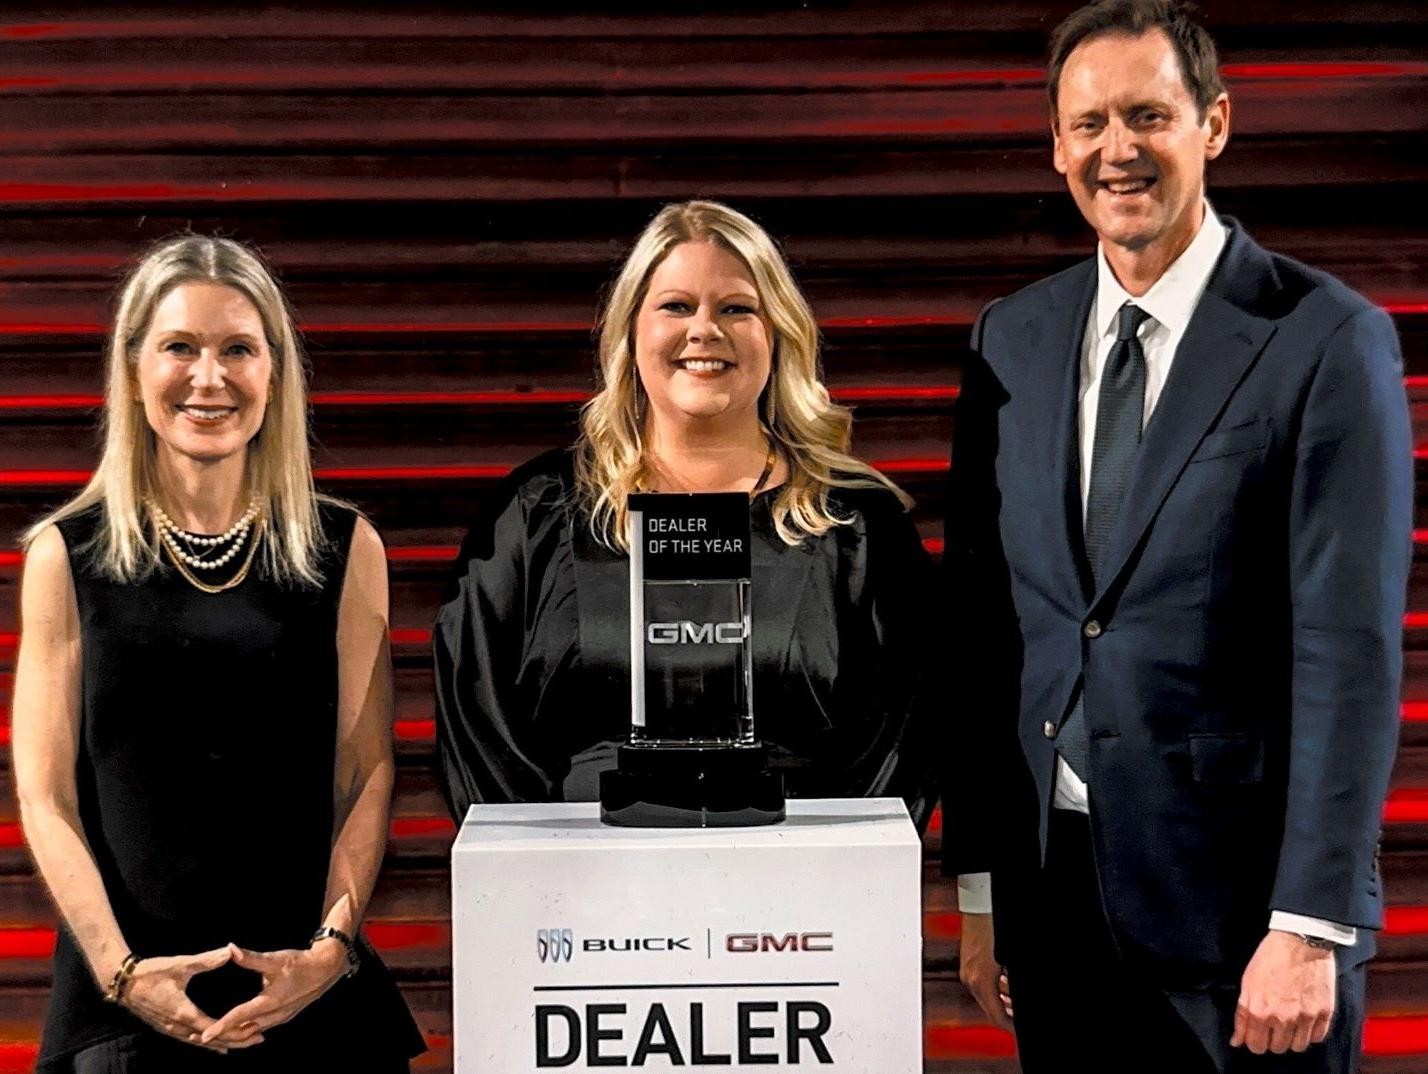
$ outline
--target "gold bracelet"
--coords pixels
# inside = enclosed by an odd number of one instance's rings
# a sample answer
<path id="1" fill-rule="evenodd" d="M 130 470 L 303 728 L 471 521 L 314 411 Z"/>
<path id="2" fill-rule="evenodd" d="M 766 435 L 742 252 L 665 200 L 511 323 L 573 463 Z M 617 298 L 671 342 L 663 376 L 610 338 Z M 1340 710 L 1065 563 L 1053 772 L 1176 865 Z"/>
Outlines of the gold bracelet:
<path id="1" fill-rule="evenodd" d="M 103 997 L 106 1002 L 119 1004 L 123 1001 L 125 989 L 133 977 L 138 961 L 131 950 L 125 957 L 120 966 L 113 975 L 109 986 Z"/>

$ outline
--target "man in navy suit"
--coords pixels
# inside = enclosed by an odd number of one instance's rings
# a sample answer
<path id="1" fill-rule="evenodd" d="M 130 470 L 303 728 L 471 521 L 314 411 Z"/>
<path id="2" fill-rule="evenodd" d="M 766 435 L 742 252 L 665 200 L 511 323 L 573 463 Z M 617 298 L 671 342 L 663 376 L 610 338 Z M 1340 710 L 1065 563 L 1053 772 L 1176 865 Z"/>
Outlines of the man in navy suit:
<path id="1" fill-rule="evenodd" d="M 1349 1071 L 1356 1063 L 1363 1017 L 1364 967 L 1382 918 L 1376 842 L 1397 737 L 1402 613 L 1411 548 L 1412 452 L 1399 349 L 1390 318 L 1332 277 L 1265 250 L 1206 202 L 1205 169 L 1229 139 L 1230 111 L 1213 42 L 1174 0 L 1103 0 L 1074 12 L 1054 34 L 1048 75 L 1055 165 L 1100 241 L 1095 257 L 986 307 L 976 325 L 959 408 L 947 541 L 966 693 L 945 800 L 945 871 L 958 875 L 964 918 L 962 977 L 990 1016 L 1015 1028 L 1025 1071 Z"/>

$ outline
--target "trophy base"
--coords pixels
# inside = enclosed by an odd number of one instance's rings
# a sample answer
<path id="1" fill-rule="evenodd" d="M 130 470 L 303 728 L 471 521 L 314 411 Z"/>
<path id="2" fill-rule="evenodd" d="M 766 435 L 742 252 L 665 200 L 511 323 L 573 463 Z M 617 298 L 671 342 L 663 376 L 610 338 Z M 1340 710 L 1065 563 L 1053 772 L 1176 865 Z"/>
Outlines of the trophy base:
<path id="1" fill-rule="evenodd" d="M 601 773 L 600 786 L 601 820 L 610 825 L 634 827 L 718 827 L 757 826 L 778 823 L 786 818 L 782 775 L 767 769 L 767 751 L 763 746 L 691 747 L 643 747 L 626 745 L 618 749 L 618 769 Z"/>

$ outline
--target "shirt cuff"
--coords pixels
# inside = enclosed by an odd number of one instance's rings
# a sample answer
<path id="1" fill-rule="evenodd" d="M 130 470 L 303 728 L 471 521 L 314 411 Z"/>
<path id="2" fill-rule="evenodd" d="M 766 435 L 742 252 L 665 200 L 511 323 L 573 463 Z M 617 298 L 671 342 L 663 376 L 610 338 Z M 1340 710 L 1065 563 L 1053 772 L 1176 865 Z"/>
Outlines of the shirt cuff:
<path id="1" fill-rule="evenodd" d="M 961 913 L 988 914 L 992 912 L 991 878 L 988 872 L 958 875 L 957 881 L 958 908 Z"/>
<path id="2" fill-rule="evenodd" d="M 1328 940 L 1343 946 L 1353 946 L 1357 940 L 1357 928 L 1302 915 L 1281 911 L 1272 911 L 1269 924 L 1270 930 L 1306 935 Z"/>

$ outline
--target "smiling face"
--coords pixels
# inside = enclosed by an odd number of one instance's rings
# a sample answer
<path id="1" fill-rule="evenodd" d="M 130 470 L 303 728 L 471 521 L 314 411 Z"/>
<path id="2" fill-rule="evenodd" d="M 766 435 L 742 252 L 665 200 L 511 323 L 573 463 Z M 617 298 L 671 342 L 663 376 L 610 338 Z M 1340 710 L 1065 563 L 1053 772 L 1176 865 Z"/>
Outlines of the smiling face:
<path id="1" fill-rule="evenodd" d="M 635 320 L 635 357 L 639 374 L 656 417 L 678 421 L 730 419 L 733 423 L 757 417 L 758 400 L 771 372 L 773 333 L 751 273 L 738 257 L 712 241 L 685 242 L 674 247 L 652 274 Z"/>
<path id="2" fill-rule="evenodd" d="M 1159 247 L 1171 260 L 1191 242 L 1202 219 L 1205 163 L 1219 155 L 1228 137 L 1229 102 L 1223 93 L 1201 116 L 1185 82 L 1174 46 L 1163 31 L 1154 29 L 1139 36 L 1115 34 L 1092 37 L 1074 48 L 1059 75 L 1057 118 L 1053 126 L 1055 168 L 1062 173 L 1081 212 L 1105 244 L 1136 253 Z"/>
<path id="3" fill-rule="evenodd" d="M 261 318 L 255 306 L 242 292 L 222 284 L 199 282 L 177 285 L 158 302 L 139 350 L 136 369 L 137 394 L 156 439 L 161 466 L 185 459 L 209 464 L 245 457 L 244 451 L 261 426 L 271 390 L 273 365 Z"/>

